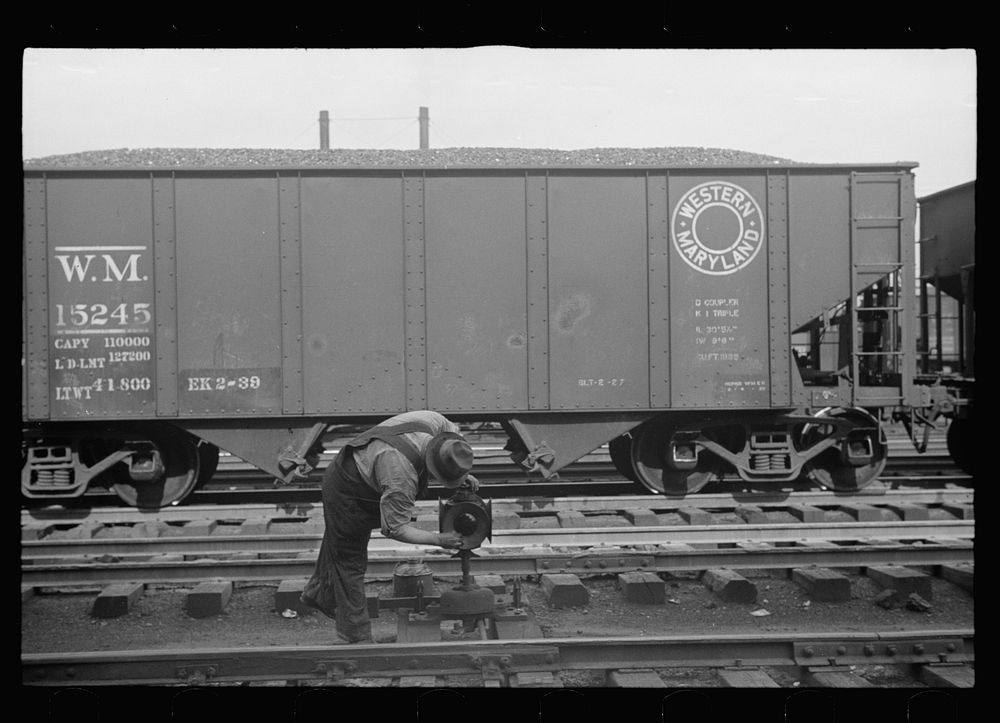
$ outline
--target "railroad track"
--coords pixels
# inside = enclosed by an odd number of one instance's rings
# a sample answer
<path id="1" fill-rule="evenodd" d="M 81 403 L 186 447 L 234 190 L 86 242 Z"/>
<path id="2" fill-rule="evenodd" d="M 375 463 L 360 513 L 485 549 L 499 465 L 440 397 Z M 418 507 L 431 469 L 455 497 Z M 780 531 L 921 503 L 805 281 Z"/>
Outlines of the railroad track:
<path id="1" fill-rule="evenodd" d="M 420 556 L 434 574 L 431 594 L 460 577 L 460 561 L 444 551 L 399 544 L 374 535 L 366 584 L 374 629 L 397 632 L 396 643 L 364 646 L 315 646 L 330 630 L 330 621 L 299 606 L 297 593 L 312 569 L 323 525 L 318 504 L 180 506 L 148 514 L 129 508 L 90 510 L 55 508 L 22 511 L 22 680 L 29 686 L 132 684 L 172 685 L 419 686 L 473 687 L 688 686 L 693 679 L 706 686 L 971 686 L 974 676 L 972 596 L 975 557 L 971 489 L 894 490 L 886 486 L 858 497 L 818 491 L 756 496 L 751 504 L 730 494 L 699 495 L 697 502 L 644 495 L 588 498 L 530 498 L 493 501 L 499 528 L 473 561 L 475 580 L 497 592 L 497 615 L 474 629 L 435 627 L 439 643 L 414 640 L 411 613 L 383 609 L 400 562 Z M 874 615 L 892 616 L 884 626 L 862 628 L 889 632 L 859 633 L 857 624 Z M 63 637 L 87 639 L 85 652 L 63 648 Z M 126 607 L 107 619 L 97 612 L 102 601 Z M 180 625 L 170 638 L 148 637 L 162 625 Z M 60 620 L 56 641 L 42 642 L 53 620 Z M 192 599 L 209 607 L 193 618 Z M 436 502 L 421 502 L 420 512 L 434 513 Z M 164 642 L 189 635 L 187 643 Z M 710 633 L 687 634 L 710 625 Z M 933 612 L 909 611 L 922 604 Z"/>
<path id="2" fill-rule="evenodd" d="M 912 666 L 926 686 L 971 685 L 974 656 L 974 632 L 965 628 L 916 632 L 878 631 L 799 634 L 782 633 L 698 636 L 602 637 L 484 640 L 457 643 L 434 642 L 382 645 L 265 647 L 192 650 L 149 650 L 21 655 L 22 684 L 39 686 L 162 685 L 247 684 L 280 681 L 295 685 L 346 684 L 363 677 L 405 687 L 434 687 L 446 684 L 448 679 L 465 679 L 466 685 L 481 687 L 561 687 L 563 678 L 576 673 L 597 674 L 613 687 L 666 687 L 671 670 L 696 668 L 711 671 L 722 687 L 780 687 L 790 673 L 773 669 L 791 667 L 806 684 L 822 687 L 867 687 L 872 684 L 856 671 L 859 666 Z"/>
<path id="3" fill-rule="evenodd" d="M 938 523 L 919 522 L 845 525 L 692 526 L 664 543 L 662 530 L 641 529 L 617 536 L 591 530 L 554 531 L 546 535 L 501 535 L 501 544 L 480 549 L 474 567 L 477 574 L 512 576 L 570 573 L 585 575 L 608 575 L 636 571 L 678 573 L 716 568 L 741 569 L 794 569 L 815 566 L 830 568 L 854 568 L 881 565 L 929 566 L 946 564 L 967 565 L 974 563 L 972 524 L 966 522 Z M 76 544 L 72 541 L 37 549 L 22 557 L 21 588 L 88 587 L 125 583 L 190 585 L 213 580 L 227 580 L 234 584 L 305 579 L 312 573 L 318 541 L 304 544 L 300 536 L 271 535 L 241 538 L 182 538 L 183 542 L 164 549 L 162 543 L 136 540 L 110 545 Z M 422 557 L 437 577 L 461 577 L 461 562 L 432 549 L 382 545 L 375 539 L 370 550 L 367 579 L 390 579 L 399 562 Z"/>
<path id="4" fill-rule="evenodd" d="M 968 488 L 896 489 L 890 483 L 875 483 L 857 492 L 848 494 L 822 490 L 793 491 L 789 490 L 751 492 L 743 494 L 729 492 L 705 493 L 683 498 L 636 494 L 592 497 L 587 495 L 507 497 L 492 499 L 494 514 L 501 516 L 578 511 L 584 514 L 643 509 L 667 512 L 688 508 L 735 512 L 740 506 L 757 505 L 766 510 L 776 510 L 797 504 L 824 507 L 834 507 L 855 502 L 882 506 L 907 504 L 932 505 L 972 504 L 974 491 Z M 34 525 L 75 523 L 128 524 L 154 520 L 172 523 L 184 523 L 200 520 L 239 520 L 251 518 L 317 517 L 322 515 L 321 502 L 300 502 L 187 505 L 164 508 L 151 513 L 130 507 L 76 507 L 59 505 L 22 509 L 21 514 L 22 529 Z M 420 500 L 415 504 L 419 515 L 436 512 L 437 500 Z"/>
<path id="5" fill-rule="evenodd" d="M 931 564 L 971 562 L 974 529 L 971 491 L 904 492 L 890 490 L 845 502 L 832 493 L 802 493 L 786 499 L 739 505 L 721 495 L 701 502 L 699 507 L 657 497 L 531 499 L 496 502 L 492 539 L 478 552 L 477 569 L 484 574 L 529 575 L 548 571 L 617 572 L 640 569 L 670 572 L 716 566 L 790 568 L 813 564 L 835 567 L 890 563 Z M 91 511 L 81 518 L 73 509 L 22 512 L 22 583 L 33 587 L 110 583 L 124 581 L 191 583 L 220 576 L 237 582 L 278 580 L 308 576 L 323 533 L 322 508 L 317 505 L 275 507 L 258 505 L 246 507 L 180 507 L 160 512 L 154 523 L 134 509 Z M 459 575 L 458 562 L 437 548 L 416 548 L 375 534 L 371 540 L 369 574 L 374 578 L 389 578 L 400 559 L 425 554 L 439 575 Z M 427 529 L 436 528 L 436 507 L 421 501 L 414 523 Z"/>
<path id="6" fill-rule="evenodd" d="M 476 473 L 482 484 L 482 494 L 495 498 L 516 498 L 528 496 L 555 497 L 566 495 L 633 495 L 643 491 L 637 484 L 620 476 L 609 461 L 590 460 L 578 463 L 561 472 L 559 478 L 551 480 L 528 479 L 513 471 L 512 463 L 476 467 Z M 273 504 L 319 502 L 321 473 L 301 482 L 281 485 L 239 462 L 221 463 L 213 479 L 192 493 L 181 506 L 218 505 L 259 502 Z M 854 495 L 891 488 L 943 488 L 947 486 L 972 487 L 972 477 L 956 469 L 949 459 L 938 457 L 904 462 L 900 460 L 888 466 L 881 478 Z M 700 499 L 704 496 L 724 492 L 737 497 L 749 495 L 786 495 L 792 492 L 816 489 L 810 482 L 794 482 L 771 488 L 750 488 L 741 480 L 729 478 L 712 484 L 705 490 L 683 499 Z M 41 509 L 54 504 L 76 508 L 126 506 L 113 492 L 95 488 L 78 498 L 63 500 L 23 500 L 24 509 Z M 441 494 L 442 489 L 431 487 L 430 494 Z"/>
<path id="7" fill-rule="evenodd" d="M 492 620 L 473 627 L 382 606 L 393 599 L 392 575 L 413 550 L 373 549 L 366 584 L 374 631 L 397 631 L 394 643 L 371 645 L 317 646 L 315 641 L 332 636 L 330 621 L 301 607 L 297 597 L 316 555 L 286 557 L 280 552 L 220 561 L 221 552 L 179 560 L 23 566 L 22 583 L 39 585 L 22 598 L 22 681 L 28 685 L 294 685 L 498 687 L 689 686 L 694 675 L 702 686 L 971 686 L 974 674 L 972 599 L 973 553 L 971 522 L 828 526 L 806 524 L 793 531 L 779 525 L 746 527 L 738 532 L 745 542 L 734 542 L 732 526 L 686 527 L 684 541 L 618 547 L 576 537 L 594 531 L 561 530 L 562 544 L 484 548 L 473 562 L 476 582 L 495 590 L 498 605 Z M 444 553 L 423 558 L 434 574 L 428 600 L 460 575 L 460 562 Z M 870 616 L 889 616 L 882 633 L 856 633 L 859 622 Z M 941 621 L 959 625 L 945 634 L 927 627 Z M 63 648 L 82 637 L 86 651 Z M 51 625 L 59 632 L 45 643 Z M 406 605 L 422 610 L 419 598 Z"/>

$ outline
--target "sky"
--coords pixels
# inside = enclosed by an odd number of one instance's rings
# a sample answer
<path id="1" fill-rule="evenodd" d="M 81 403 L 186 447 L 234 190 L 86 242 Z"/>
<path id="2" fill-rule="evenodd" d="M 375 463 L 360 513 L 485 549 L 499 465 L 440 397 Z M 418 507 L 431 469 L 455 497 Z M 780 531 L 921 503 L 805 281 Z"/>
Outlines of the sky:
<path id="1" fill-rule="evenodd" d="M 917 198 L 976 179 L 977 150 L 977 56 L 973 49 L 549 49 L 496 46 L 454 49 L 25 49 L 22 61 L 22 158 L 121 148 L 319 148 L 319 111 L 330 113 L 331 148 L 418 149 L 420 107 L 428 107 L 430 147 L 514 147 L 559 149 L 684 146 L 727 148 L 782 157 L 801 162 L 860 164 L 911 161 L 920 164 L 915 173 Z"/>

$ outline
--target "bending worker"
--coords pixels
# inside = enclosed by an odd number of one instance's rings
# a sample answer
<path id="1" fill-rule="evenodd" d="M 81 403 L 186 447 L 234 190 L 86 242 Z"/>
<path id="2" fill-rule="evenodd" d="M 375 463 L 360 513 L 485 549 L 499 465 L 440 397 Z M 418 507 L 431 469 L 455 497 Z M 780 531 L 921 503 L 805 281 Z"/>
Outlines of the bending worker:
<path id="1" fill-rule="evenodd" d="M 386 537 L 417 545 L 434 545 L 449 549 L 460 549 L 464 540 L 458 532 L 438 533 L 420 529 L 411 524 L 416 499 L 425 493 L 429 479 L 451 489 L 466 485 L 475 491 L 479 482 L 469 473 L 474 462 L 472 448 L 460 434 L 456 425 L 437 412 L 424 410 L 404 413 L 388 419 L 346 443 L 333 463 L 326 468 L 322 484 L 325 530 L 315 570 L 301 596 L 302 602 L 316 608 L 334 620 L 339 644 L 371 641 L 371 628 L 364 587 L 371 530 L 379 528 Z"/>

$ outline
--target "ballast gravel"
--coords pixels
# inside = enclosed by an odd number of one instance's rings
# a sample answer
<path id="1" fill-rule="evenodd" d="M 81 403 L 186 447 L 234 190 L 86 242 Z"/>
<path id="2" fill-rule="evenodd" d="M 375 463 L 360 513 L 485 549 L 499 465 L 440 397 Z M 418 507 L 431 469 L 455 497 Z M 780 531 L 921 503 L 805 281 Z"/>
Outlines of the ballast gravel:
<path id="1" fill-rule="evenodd" d="M 933 630 L 974 628 L 973 594 L 941 578 L 932 578 L 933 601 L 929 610 L 920 612 L 900 606 L 885 610 L 874 602 L 881 589 L 866 576 L 851 573 L 851 600 L 839 603 L 811 601 L 807 593 L 778 571 L 745 571 L 760 591 L 754 604 L 721 603 L 694 574 L 664 575 L 667 602 L 652 605 L 627 602 L 613 575 L 583 578 L 589 591 L 589 604 L 576 608 L 549 609 L 539 582 L 526 578 L 522 580 L 523 603 L 530 609 L 546 638 L 746 634 L 770 632 L 884 632 L 920 629 Z M 184 595 L 189 588 L 151 585 L 127 616 L 104 620 L 90 617 L 95 593 L 36 593 L 23 601 L 21 615 L 21 653 L 116 650 L 226 648 L 333 644 L 333 622 L 321 615 L 285 616 L 274 608 L 275 584 L 237 584 L 224 613 L 206 618 L 192 618 L 184 612 Z M 665 682 L 674 685 L 715 685 L 711 670 L 658 670 Z M 378 641 L 396 633 L 396 615 L 386 610 L 373 623 L 373 633 Z M 603 675 L 567 673 L 563 685 L 602 686 Z M 882 686 L 914 684 L 893 678 L 895 671 L 873 670 L 870 682 Z M 391 583 L 377 582 L 368 584 L 369 592 L 391 592 Z M 481 685 L 481 677 L 465 681 L 446 681 L 446 685 Z M 458 581 L 436 579 L 439 588 Z M 765 616 L 752 615 L 762 609 L 770 613 Z"/>

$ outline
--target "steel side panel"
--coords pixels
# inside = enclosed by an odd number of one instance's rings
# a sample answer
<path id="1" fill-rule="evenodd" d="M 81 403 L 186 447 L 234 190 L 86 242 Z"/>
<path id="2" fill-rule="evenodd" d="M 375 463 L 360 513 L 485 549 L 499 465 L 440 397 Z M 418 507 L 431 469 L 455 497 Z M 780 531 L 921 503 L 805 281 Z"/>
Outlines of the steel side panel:
<path id="1" fill-rule="evenodd" d="M 787 176 L 783 174 L 773 174 L 768 177 L 767 221 L 768 257 L 768 286 L 770 333 L 770 404 L 775 407 L 790 406 L 792 402 L 792 373 L 791 336 L 789 326 L 789 294 L 787 212 Z"/>
<path id="2" fill-rule="evenodd" d="M 533 410 L 549 410 L 549 365 L 548 300 L 549 296 L 548 277 L 548 242 L 547 175 L 529 174 L 525 177 L 526 227 L 526 295 L 529 408 Z"/>
<path id="3" fill-rule="evenodd" d="M 402 192 L 400 177 L 304 176 L 301 181 L 302 311 L 304 406 L 306 413 L 399 412 L 406 407 L 404 368 L 404 265 Z"/>
<path id="4" fill-rule="evenodd" d="M 617 409 L 646 408 L 649 399 L 646 192 L 644 175 L 591 176 L 575 175 L 550 175 L 548 183 L 550 388 L 552 409 Z"/>
<path id="5" fill-rule="evenodd" d="M 428 177 L 425 181 L 425 233 L 426 237 L 428 406 L 442 410 L 510 410 L 527 408 L 527 323 L 526 304 L 525 177 L 491 175 L 459 177 Z"/>
<path id="6" fill-rule="evenodd" d="M 52 419 L 75 419 L 93 417 L 147 417 L 155 414 L 155 328 L 151 181 L 147 175 L 58 177 L 46 181 L 49 357 L 49 398 Z"/>
<path id="7" fill-rule="evenodd" d="M 300 202 L 299 179 L 298 175 L 283 175 L 278 177 L 279 197 L 281 293 L 281 332 L 283 396 L 282 411 L 287 415 L 303 414 L 302 343 L 302 261 L 300 231 Z"/>
<path id="8" fill-rule="evenodd" d="M 671 358 L 672 406 L 679 408 L 734 407 L 767 407 L 770 402 L 770 342 L 767 234 L 767 187 L 764 175 L 740 176 L 671 176 L 669 186 L 671 247 L 670 252 Z"/>
<path id="9" fill-rule="evenodd" d="M 37 178 L 24 180 L 24 367 L 22 373 L 25 397 L 26 419 L 46 419 L 49 415 L 49 344 L 48 285 L 45 210 L 45 178 Z"/>
<path id="10" fill-rule="evenodd" d="M 463 412 L 784 406 L 786 362 L 780 337 L 847 299 L 850 286 L 849 248 L 852 214 L 858 221 L 859 263 L 911 261 L 896 250 L 910 241 L 912 186 L 898 186 L 895 172 L 850 197 L 850 168 L 817 170 L 781 169 L 787 184 L 783 242 L 776 188 L 767 193 L 768 169 L 732 170 L 718 177 L 709 169 L 648 172 L 521 171 L 347 172 L 180 171 L 59 174 L 25 179 L 25 413 L 32 419 L 53 419 L 393 413 L 421 405 Z M 766 244 L 746 267 L 723 276 L 694 269 L 677 246 L 676 208 L 694 186 L 721 180 L 744 187 L 763 212 Z M 697 222 L 724 235 L 736 216 L 715 205 L 700 214 Z M 788 283 L 788 323 L 768 316 L 785 273 Z M 694 316 L 707 302 L 739 316 Z M 697 357 L 702 345 L 737 358 Z M 787 271 L 783 267 L 779 243 L 787 244 Z M 124 325 L 111 317 L 122 304 Z"/>
<path id="11" fill-rule="evenodd" d="M 850 297 L 850 179 L 846 174 L 790 174 L 788 180 L 788 227 L 790 291 L 790 326 L 793 331 Z"/>
<path id="12" fill-rule="evenodd" d="M 852 202 L 852 211 L 855 235 L 854 240 L 855 264 L 881 264 L 900 262 L 900 220 L 903 215 L 900 194 L 900 176 L 895 174 L 854 174 L 855 181 Z M 866 275 L 859 278 L 862 288 L 876 281 L 876 275 Z"/>
<path id="13" fill-rule="evenodd" d="M 427 318 L 426 255 L 424 177 L 423 172 L 404 176 L 402 192 L 403 202 L 403 240 L 405 255 L 403 277 L 405 316 L 405 384 L 407 409 L 421 409 L 427 407 L 427 337 L 426 328 Z"/>
<path id="14" fill-rule="evenodd" d="M 196 175 L 176 177 L 178 320 L 178 387 L 180 413 L 217 415 L 275 413 L 281 412 L 282 374 L 278 208 L 278 189 L 274 178 L 250 174 L 201 176 Z"/>
<path id="15" fill-rule="evenodd" d="M 670 276 L 669 200 L 667 196 L 668 175 L 651 174 L 647 178 L 648 274 L 649 330 L 649 363 L 650 407 L 668 407 L 670 403 L 670 336 L 671 320 L 669 284 Z"/>
<path id="16" fill-rule="evenodd" d="M 174 417 L 178 415 L 177 354 L 177 284 L 174 179 L 173 174 L 162 174 L 153 175 L 152 182 L 154 227 L 153 232 L 155 291 L 156 410 L 159 417 Z"/>
<path id="17" fill-rule="evenodd" d="M 900 187 L 901 222 L 900 227 L 900 252 L 902 264 L 901 277 L 901 289 L 916 289 L 916 244 L 915 239 L 916 213 L 915 180 L 912 174 L 901 174 Z M 906 307 L 900 318 L 901 334 L 900 344 L 902 349 L 907 350 L 901 366 L 902 377 L 902 391 L 907 404 L 915 406 L 921 404 L 919 391 L 914 383 L 917 366 L 917 308 L 911 301 Z M 907 292 L 906 297 L 913 299 Z M 970 364 L 972 355 L 970 346 Z"/>
<path id="18" fill-rule="evenodd" d="M 25 179 L 24 194 L 24 284 L 23 288 L 24 366 L 22 373 L 26 419 L 46 419 L 49 415 L 48 370 L 49 364 L 49 347 L 52 342 L 49 338 L 48 308 L 45 180 L 41 178 Z"/>

